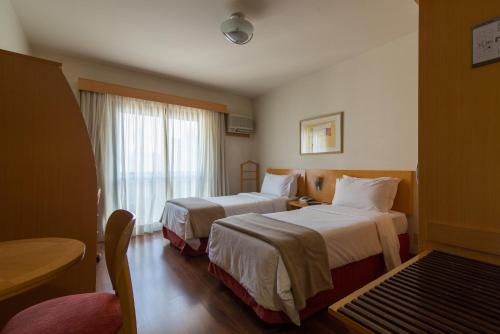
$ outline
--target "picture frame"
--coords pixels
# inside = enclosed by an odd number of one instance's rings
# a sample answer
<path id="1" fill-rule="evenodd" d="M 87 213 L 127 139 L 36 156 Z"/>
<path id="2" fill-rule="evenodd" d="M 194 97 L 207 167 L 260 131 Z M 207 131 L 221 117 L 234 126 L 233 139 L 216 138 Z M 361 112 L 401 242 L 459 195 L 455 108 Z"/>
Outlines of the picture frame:
<path id="1" fill-rule="evenodd" d="M 472 27 L 472 67 L 474 68 L 494 63 L 500 61 L 500 17 L 497 17 L 476 25 Z"/>
<path id="2" fill-rule="evenodd" d="M 321 154 L 336 154 L 343 153 L 343 134 L 344 112 L 337 112 L 309 118 L 301 120 L 299 125 L 300 147 L 300 155 Z"/>

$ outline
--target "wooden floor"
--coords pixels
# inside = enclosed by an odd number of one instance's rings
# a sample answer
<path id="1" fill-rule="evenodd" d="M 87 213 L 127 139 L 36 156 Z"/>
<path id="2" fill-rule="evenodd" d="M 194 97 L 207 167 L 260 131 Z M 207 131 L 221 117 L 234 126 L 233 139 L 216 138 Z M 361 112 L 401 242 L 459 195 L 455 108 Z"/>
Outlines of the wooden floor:
<path id="1" fill-rule="evenodd" d="M 326 310 L 303 322 L 301 327 L 290 325 L 269 325 L 264 323 L 226 287 L 207 272 L 208 261 L 207 257 L 187 258 L 179 254 L 162 236 L 160 232 L 153 235 L 137 237 L 132 240 L 128 253 L 135 299 L 139 334 L 168 333 L 215 333 L 219 334 L 228 333 L 346 333 L 335 320 L 328 315 Z M 111 290 L 111 285 L 106 270 L 105 261 L 101 261 L 97 266 L 97 287 L 99 291 Z"/>

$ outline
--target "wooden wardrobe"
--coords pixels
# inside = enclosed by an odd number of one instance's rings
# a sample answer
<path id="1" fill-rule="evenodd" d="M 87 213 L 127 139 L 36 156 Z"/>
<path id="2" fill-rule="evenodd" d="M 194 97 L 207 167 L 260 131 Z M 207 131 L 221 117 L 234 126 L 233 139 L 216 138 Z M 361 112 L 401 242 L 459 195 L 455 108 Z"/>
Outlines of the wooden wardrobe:
<path id="1" fill-rule="evenodd" d="M 80 240 L 86 244 L 86 253 L 83 261 L 49 283 L 0 303 L 0 327 L 13 314 L 26 307 L 46 299 L 68 294 L 95 291 L 96 219 L 96 173 L 91 146 L 79 107 L 61 70 L 61 64 L 6 51 L 0 50 L 0 241 L 28 238 L 47 237 L 66 237 Z"/>
<path id="2" fill-rule="evenodd" d="M 472 68 L 472 27 L 476 25 L 500 16 L 500 0 L 420 0 L 419 63 L 419 182 L 420 236 L 422 249 L 432 248 L 493 263 L 500 264 L 500 62 Z"/>

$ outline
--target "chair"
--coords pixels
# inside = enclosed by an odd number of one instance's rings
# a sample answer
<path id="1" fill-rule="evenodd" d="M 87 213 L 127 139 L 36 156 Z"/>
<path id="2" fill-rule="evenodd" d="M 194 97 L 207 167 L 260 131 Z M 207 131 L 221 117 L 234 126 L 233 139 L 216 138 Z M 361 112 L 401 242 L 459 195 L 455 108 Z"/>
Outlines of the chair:
<path id="1" fill-rule="evenodd" d="M 29 333 L 46 334 L 61 334 L 72 333 L 76 334 L 113 333 L 137 334 L 133 293 L 130 276 L 128 261 L 126 254 L 135 222 L 135 216 L 126 210 L 116 210 L 108 219 L 105 234 L 105 256 L 108 271 L 115 293 L 102 292 L 71 295 L 53 299 L 32 306 L 15 315 L 5 326 L 0 334 L 25 334 Z"/>

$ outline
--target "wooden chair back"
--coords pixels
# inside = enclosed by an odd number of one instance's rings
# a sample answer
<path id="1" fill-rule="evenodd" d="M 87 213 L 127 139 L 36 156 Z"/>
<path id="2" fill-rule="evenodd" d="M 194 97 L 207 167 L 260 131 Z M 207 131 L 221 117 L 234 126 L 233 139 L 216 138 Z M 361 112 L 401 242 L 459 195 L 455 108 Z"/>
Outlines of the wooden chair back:
<path id="1" fill-rule="evenodd" d="M 120 301 L 123 323 L 122 332 L 128 334 L 135 334 L 137 331 L 134 302 L 133 293 L 127 255 L 128 247 L 135 223 L 135 218 L 133 214 L 125 210 L 117 210 L 112 213 L 107 222 L 105 234 L 105 255 L 108 272 L 114 289 Z"/>

